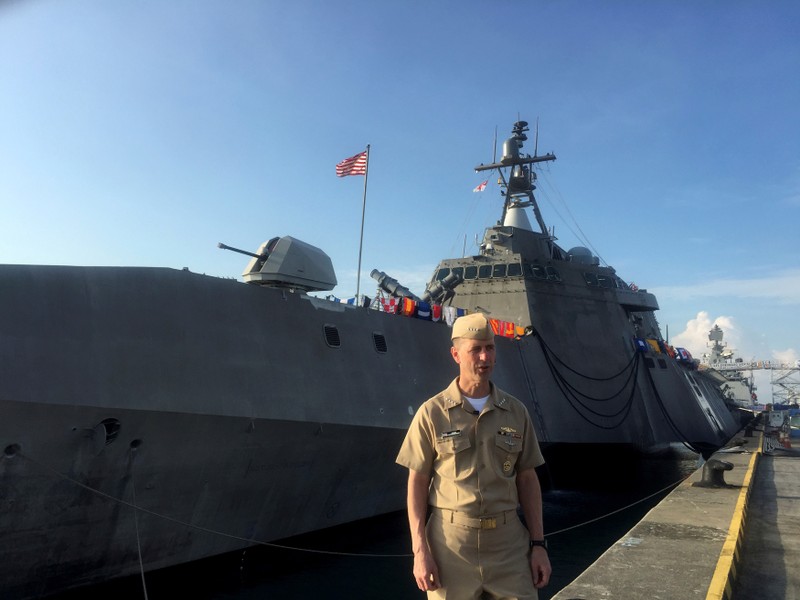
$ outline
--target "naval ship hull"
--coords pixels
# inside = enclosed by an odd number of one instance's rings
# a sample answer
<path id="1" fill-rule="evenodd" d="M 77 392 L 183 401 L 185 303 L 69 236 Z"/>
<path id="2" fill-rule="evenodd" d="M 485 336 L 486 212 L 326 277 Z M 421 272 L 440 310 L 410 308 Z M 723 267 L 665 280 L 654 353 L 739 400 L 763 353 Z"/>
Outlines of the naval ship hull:
<path id="1" fill-rule="evenodd" d="M 25 266 L 0 266 L 0 442 L 4 451 L 0 465 L 0 597 L 29 598 L 140 571 L 156 569 L 404 508 L 406 473 L 393 461 L 415 409 L 455 377 L 447 325 L 350 306 L 286 290 L 161 268 Z M 703 378 L 662 357 L 645 363 L 624 333 L 611 335 L 587 303 L 573 325 L 562 327 L 543 318 L 541 332 L 516 339 L 497 338 L 498 360 L 493 381 L 528 405 L 545 452 L 566 445 L 626 445 L 644 450 L 678 441 L 719 448 L 737 429 L 737 424 Z M 576 345 L 575 331 L 583 332 L 587 370 L 620 370 L 632 364 L 630 389 L 614 418 L 593 419 L 565 397 L 552 356 Z M 594 382 L 596 394 L 618 383 Z M 591 360 L 600 351 L 604 361 Z"/>
<path id="2" fill-rule="evenodd" d="M 139 571 L 138 545 L 147 571 L 269 541 L 403 508 L 405 474 L 393 462 L 414 408 L 453 373 L 447 353 L 447 327 L 400 319 L 294 293 L 168 269 L 1 266 L 0 275 L 0 442 L 5 452 L 0 463 L 0 598 L 27 598 Z M 376 352 L 374 333 L 382 330 L 387 342 L 386 352 Z M 427 336 L 437 343 L 417 344 Z"/>

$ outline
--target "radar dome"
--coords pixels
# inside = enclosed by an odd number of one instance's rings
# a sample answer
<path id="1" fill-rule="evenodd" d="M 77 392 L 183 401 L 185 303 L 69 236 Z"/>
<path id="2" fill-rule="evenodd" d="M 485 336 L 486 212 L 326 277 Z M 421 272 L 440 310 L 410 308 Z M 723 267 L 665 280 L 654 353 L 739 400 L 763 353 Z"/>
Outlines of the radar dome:
<path id="1" fill-rule="evenodd" d="M 593 264 L 593 256 L 590 250 L 585 247 L 578 246 L 573 248 L 568 251 L 569 259 L 573 262 L 584 264 Z"/>

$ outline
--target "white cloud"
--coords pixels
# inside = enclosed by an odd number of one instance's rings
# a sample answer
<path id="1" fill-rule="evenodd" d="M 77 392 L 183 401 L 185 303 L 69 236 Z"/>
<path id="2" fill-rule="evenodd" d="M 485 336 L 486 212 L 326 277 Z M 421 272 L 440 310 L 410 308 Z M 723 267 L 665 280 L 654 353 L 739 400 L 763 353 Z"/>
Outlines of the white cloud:
<path id="1" fill-rule="evenodd" d="M 788 348 L 788 349 L 780 351 L 772 351 L 772 358 L 780 363 L 797 364 L 797 362 L 800 358 L 800 353 L 796 350 L 792 348 Z"/>
<path id="2" fill-rule="evenodd" d="M 709 351 L 709 343 L 708 334 L 715 324 L 723 330 L 723 343 L 732 351 L 742 342 L 742 334 L 732 317 L 722 316 L 712 320 L 707 311 L 700 311 L 695 318 L 687 322 L 686 327 L 682 332 L 672 337 L 670 341 L 671 345 L 686 348 L 697 359 Z"/>
<path id="3" fill-rule="evenodd" d="M 707 311 L 700 311 L 695 318 L 687 322 L 686 327 L 682 332 L 674 336 L 670 341 L 673 346 L 686 348 L 696 358 L 700 358 L 709 351 L 708 333 L 717 324 L 723 331 L 723 342 L 728 350 L 732 350 L 735 357 L 751 360 L 760 358 L 749 356 L 737 349 L 750 345 L 745 336 L 732 317 L 722 316 L 712 319 Z M 773 401 L 772 376 L 773 371 L 765 370 L 757 370 L 749 373 L 754 379 L 758 392 L 759 402 L 768 403 Z M 771 360 L 784 364 L 795 365 L 800 358 L 800 353 L 792 348 L 780 351 L 772 351 Z"/>
<path id="4" fill-rule="evenodd" d="M 676 336 L 671 334 L 670 338 L 676 346 L 680 340 L 696 357 L 708 351 L 707 332 L 716 322 L 723 330 L 729 349 L 735 349 L 735 355 L 746 360 L 773 360 L 779 353 L 792 351 L 795 345 L 798 322 L 797 308 L 800 303 L 800 269 L 792 268 L 749 279 L 720 278 L 692 285 L 657 288 L 652 289 L 663 306 L 682 306 L 698 316 L 686 323 L 685 329 Z M 736 315 L 736 320 L 730 316 L 713 317 L 715 305 L 726 311 L 727 315 Z M 697 312 L 700 307 L 706 307 L 703 311 Z"/>

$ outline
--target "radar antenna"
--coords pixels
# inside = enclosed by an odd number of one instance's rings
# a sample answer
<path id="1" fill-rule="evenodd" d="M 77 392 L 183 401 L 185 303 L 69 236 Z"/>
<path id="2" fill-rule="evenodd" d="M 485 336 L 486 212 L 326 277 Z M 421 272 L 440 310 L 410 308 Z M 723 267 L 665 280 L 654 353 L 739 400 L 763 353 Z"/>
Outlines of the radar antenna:
<path id="1" fill-rule="evenodd" d="M 555 160 L 556 156 L 551 153 L 542 156 L 522 154 L 520 151 L 527 140 L 528 122 L 519 119 L 512 127 L 512 135 L 503 144 L 502 156 L 500 160 L 487 165 L 482 164 L 475 167 L 476 172 L 497 169 L 500 175 L 501 185 L 505 189 L 501 193 L 505 196 L 502 216 L 500 222 L 504 222 L 509 209 L 513 207 L 517 208 L 532 207 L 542 233 L 548 235 L 547 229 L 533 195 L 535 187 L 536 174 L 531 166 L 536 163 Z M 502 169 L 509 169 L 507 176 Z M 538 125 L 537 127 L 537 151 L 538 149 Z"/>

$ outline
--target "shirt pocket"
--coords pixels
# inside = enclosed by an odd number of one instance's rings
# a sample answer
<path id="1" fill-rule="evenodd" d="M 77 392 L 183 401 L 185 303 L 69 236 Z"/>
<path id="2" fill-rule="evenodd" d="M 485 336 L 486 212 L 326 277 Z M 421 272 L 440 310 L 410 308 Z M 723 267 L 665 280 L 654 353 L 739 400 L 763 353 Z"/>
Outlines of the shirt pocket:
<path id="1" fill-rule="evenodd" d="M 522 440 L 521 436 L 499 433 L 495 435 L 495 446 L 502 452 L 506 454 L 518 454 L 522 449 Z"/>
<path id="2" fill-rule="evenodd" d="M 464 435 L 456 436 L 446 439 L 437 439 L 437 450 L 440 455 L 454 455 L 470 448 L 471 444 L 468 436 Z"/>
<path id="3" fill-rule="evenodd" d="M 512 476 L 515 472 L 516 464 L 522 450 L 522 438 L 513 434 L 507 434 L 499 433 L 495 435 L 495 450 L 494 454 L 496 467 L 501 474 L 507 478 Z"/>

